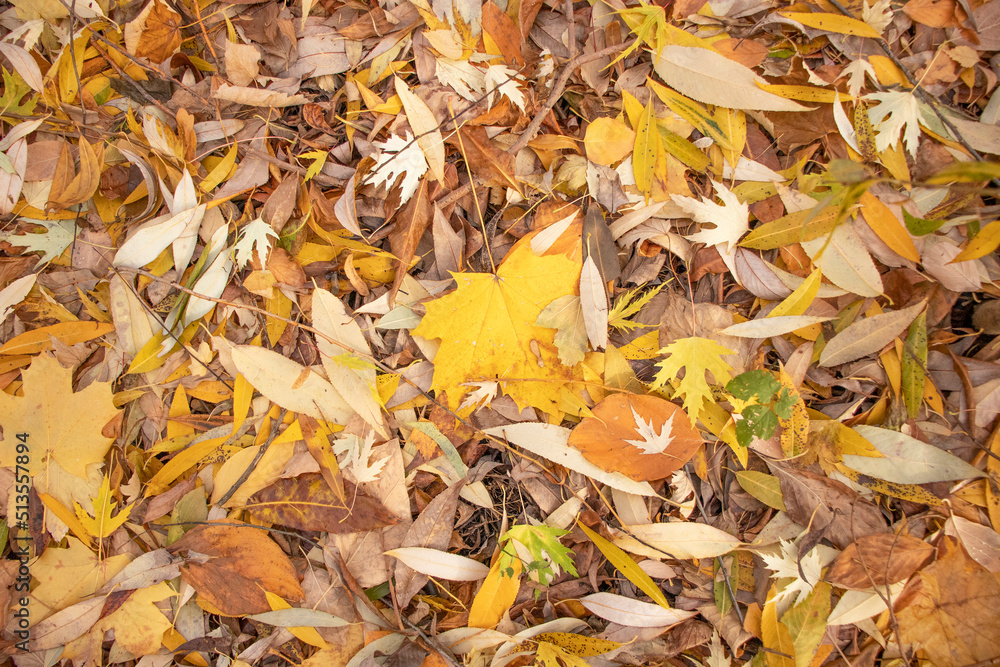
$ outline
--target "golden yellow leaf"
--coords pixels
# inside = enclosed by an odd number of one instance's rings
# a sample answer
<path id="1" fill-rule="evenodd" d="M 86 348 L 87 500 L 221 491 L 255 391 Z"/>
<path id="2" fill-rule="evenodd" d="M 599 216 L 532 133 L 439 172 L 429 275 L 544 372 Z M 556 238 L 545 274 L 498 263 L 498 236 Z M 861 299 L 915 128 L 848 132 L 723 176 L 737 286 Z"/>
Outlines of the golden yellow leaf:
<path id="1" fill-rule="evenodd" d="M 522 244 L 511 252 L 496 274 L 472 273 L 454 273 L 459 289 L 427 304 L 427 314 L 412 334 L 430 339 L 442 339 L 435 361 L 432 389 L 439 393 L 446 391 L 451 408 L 456 410 L 469 388 L 462 384 L 470 381 L 501 380 L 505 393 L 511 396 L 520 408 L 531 406 L 556 415 L 561 386 L 574 377 L 574 371 L 560 364 L 554 341 L 555 330 L 534 325 L 539 314 L 555 298 L 576 293 L 581 266 L 562 255 L 536 257 L 528 244 Z"/>
<path id="2" fill-rule="evenodd" d="M 612 165 L 627 156 L 633 149 L 636 137 L 636 133 L 623 123 L 611 118 L 598 118 L 588 126 L 585 138 L 585 145 L 588 158 L 593 162 L 604 165 Z"/>
<path id="3" fill-rule="evenodd" d="M 110 479 L 105 476 L 97 496 L 94 499 L 94 516 L 92 517 L 77 503 L 76 512 L 81 523 L 89 535 L 100 539 L 108 537 L 128 519 L 129 511 L 134 503 L 121 508 L 116 516 L 112 518 L 112 504 L 110 496 Z"/>
<path id="4" fill-rule="evenodd" d="M 513 604 L 517 596 L 522 565 L 520 560 L 507 558 L 501 554 L 488 573 L 474 599 L 470 610 L 468 626 L 472 628 L 494 628 L 506 612 Z"/>
<path id="5" fill-rule="evenodd" d="M 23 398 L 0 393 L 0 411 L 4 416 L 4 439 L 0 445 L 0 465 L 11 468 L 22 467 L 32 476 L 43 470 L 53 459 L 67 471 L 85 479 L 88 464 L 101 463 L 113 441 L 102 435 L 102 429 L 119 412 L 112 402 L 111 382 L 95 382 L 77 394 L 72 391 L 72 371 L 64 368 L 53 357 L 43 354 L 22 372 L 25 394 Z"/>

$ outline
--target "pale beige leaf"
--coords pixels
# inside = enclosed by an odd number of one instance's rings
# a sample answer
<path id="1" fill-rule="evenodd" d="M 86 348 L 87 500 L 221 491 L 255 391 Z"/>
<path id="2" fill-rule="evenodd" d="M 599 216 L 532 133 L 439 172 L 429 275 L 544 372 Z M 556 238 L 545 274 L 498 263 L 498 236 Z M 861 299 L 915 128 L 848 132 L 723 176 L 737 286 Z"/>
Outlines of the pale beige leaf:
<path id="1" fill-rule="evenodd" d="M 806 252 L 821 270 L 823 275 L 839 287 L 860 296 L 871 297 L 881 295 L 883 288 L 881 277 L 878 270 L 860 238 L 849 225 L 843 224 L 838 227 L 829 235 L 800 243 Z"/>
<path id="2" fill-rule="evenodd" d="M 353 409 L 383 437 L 390 437 L 383 421 L 375 387 L 376 375 L 375 367 L 366 360 L 372 355 L 369 346 L 359 326 L 347 312 L 343 302 L 326 290 L 318 289 L 313 292 L 313 325 L 319 333 L 316 339 L 322 362 L 331 383 Z"/>
<path id="3" fill-rule="evenodd" d="M 614 538 L 614 543 L 621 548 L 637 555 L 661 559 L 666 558 L 687 559 L 708 558 L 722 555 L 728 553 L 742 544 L 740 540 L 725 532 L 704 524 L 681 522 L 671 522 L 628 526 Z"/>
<path id="4" fill-rule="evenodd" d="M 830 367 L 856 360 L 877 352 L 906 330 L 909 325 L 925 307 L 925 301 L 907 308 L 862 319 L 849 326 L 831 339 L 820 354 L 820 366 Z"/>
<path id="5" fill-rule="evenodd" d="M 743 109 L 755 111 L 807 111 L 808 107 L 765 91 L 758 86 L 767 83 L 747 67 L 716 52 L 701 48 L 675 45 L 667 45 L 660 50 L 660 56 L 654 67 L 657 74 L 672 88 L 696 101 L 732 109 Z"/>
<path id="6" fill-rule="evenodd" d="M 833 317 L 827 317 L 800 315 L 787 315 L 777 317 L 757 319 L 735 324 L 723 329 L 718 333 L 733 336 L 747 338 L 768 338 L 772 336 L 780 336 L 810 325 L 829 321 Z"/>
<path id="7" fill-rule="evenodd" d="M 428 576 L 451 581 L 476 581 L 485 577 L 489 571 L 489 567 L 473 559 L 439 550 L 422 547 L 402 547 L 384 552 L 398 559 L 417 572 Z"/>
<path id="8" fill-rule="evenodd" d="M 580 300 L 586 332 L 592 348 L 595 350 L 606 347 L 608 338 L 608 304 L 604 284 L 599 270 L 592 256 L 588 256 L 583 265 L 580 280 Z"/>
<path id="9" fill-rule="evenodd" d="M 411 127 L 417 138 L 417 142 L 424 153 L 430 169 L 432 173 L 438 181 L 444 182 L 445 151 L 443 138 L 439 129 L 439 124 L 433 113 L 423 100 L 413 93 L 402 79 L 396 78 L 395 83 L 396 91 L 399 96 Z"/>
<path id="10" fill-rule="evenodd" d="M 175 215 L 168 217 L 164 216 L 144 224 L 122 244 L 115 256 L 114 262 L 115 266 L 130 268 L 140 268 L 152 261 L 165 249 L 184 233 L 187 228 L 195 223 L 200 224 L 206 212 L 206 204 L 201 204 L 192 209 L 182 211 Z"/>
<path id="11" fill-rule="evenodd" d="M 981 471 L 950 453 L 897 431 L 859 424 L 853 429 L 877 449 L 884 457 L 871 457 L 852 455 L 843 455 L 843 464 L 858 472 L 896 484 L 920 484 L 978 478 L 985 475 Z"/>
<path id="12" fill-rule="evenodd" d="M 275 352 L 251 345 L 243 345 L 232 348 L 232 360 L 238 370 L 255 389 L 278 405 L 294 412 L 306 414 L 315 418 L 344 424 L 354 412 L 336 389 L 326 380 L 310 369 Z"/>
<path id="13" fill-rule="evenodd" d="M 666 609 L 659 605 L 645 602 L 616 594 L 599 592 L 578 599 L 580 603 L 591 612 L 609 621 L 630 627 L 647 627 L 666 628 L 681 622 L 696 615 L 697 612 L 672 609 Z"/>

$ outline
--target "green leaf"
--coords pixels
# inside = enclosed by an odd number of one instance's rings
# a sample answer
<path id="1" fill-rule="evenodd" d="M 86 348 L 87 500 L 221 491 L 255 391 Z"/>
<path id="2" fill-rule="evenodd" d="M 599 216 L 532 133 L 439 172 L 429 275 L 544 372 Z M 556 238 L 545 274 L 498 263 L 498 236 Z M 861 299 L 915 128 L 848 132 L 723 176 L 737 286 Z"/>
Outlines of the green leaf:
<path id="1" fill-rule="evenodd" d="M 928 350 L 928 341 L 925 309 L 910 325 L 903 350 L 901 364 L 901 391 L 903 400 L 910 418 L 916 418 L 918 412 L 923 399 L 924 390 L 926 379 L 926 369 Z"/>
<path id="2" fill-rule="evenodd" d="M 925 236 L 937 230 L 944 224 L 945 220 L 929 220 L 915 217 L 904 208 L 903 213 L 904 221 L 908 230 L 915 236 Z"/>
<path id="3" fill-rule="evenodd" d="M 501 539 L 506 540 L 513 539 L 525 546 L 535 561 L 544 562 L 546 567 L 538 567 L 541 574 L 551 574 L 552 567 L 561 568 L 575 577 L 577 574 L 574 563 L 570 557 L 573 551 L 559 543 L 558 538 L 570 531 L 543 525 L 538 526 L 518 525 L 511 528 Z"/>
<path id="4" fill-rule="evenodd" d="M 727 391 L 735 397 L 744 401 L 750 401 L 756 396 L 761 403 L 767 403 L 781 387 L 772 374 L 764 370 L 752 370 L 740 374 L 728 383 L 726 387 Z"/>
<path id="5" fill-rule="evenodd" d="M 633 559 L 620 548 L 583 524 L 577 521 L 577 524 L 581 529 L 615 568 L 625 576 L 628 580 L 645 593 L 654 601 L 666 610 L 670 608 L 669 604 L 661 590 L 647 573 L 641 569 Z"/>
<path id="6" fill-rule="evenodd" d="M 819 582 L 808 596 L 803 599 L 781 617 L 781 623 L 788 629 L 795 651 L 795 667 L 809 667 L 823 637 L 825 632 L 830 611 L 831 586 L 825 582 Z"/>

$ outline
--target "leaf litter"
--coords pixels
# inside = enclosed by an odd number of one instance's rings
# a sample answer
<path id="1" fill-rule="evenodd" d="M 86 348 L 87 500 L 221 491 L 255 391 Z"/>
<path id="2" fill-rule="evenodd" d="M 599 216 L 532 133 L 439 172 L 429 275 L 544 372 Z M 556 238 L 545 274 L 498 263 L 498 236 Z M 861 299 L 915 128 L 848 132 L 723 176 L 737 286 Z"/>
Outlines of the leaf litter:
<path id="1" fill-rule="evenodd" d="M 11 1 L 0 15 L 0 216 L 0 386 L 5 414 L 0 459 L 7 490 L 0 540 L 7 556 L 4 651 L 16 664 L 367 665 L 633 665 L 993 664 L 1000 656 L 995 610 L 1000 600 L 1000 310 L 998 0 L 767 4 L 703 2 L 378 2 Z"/>

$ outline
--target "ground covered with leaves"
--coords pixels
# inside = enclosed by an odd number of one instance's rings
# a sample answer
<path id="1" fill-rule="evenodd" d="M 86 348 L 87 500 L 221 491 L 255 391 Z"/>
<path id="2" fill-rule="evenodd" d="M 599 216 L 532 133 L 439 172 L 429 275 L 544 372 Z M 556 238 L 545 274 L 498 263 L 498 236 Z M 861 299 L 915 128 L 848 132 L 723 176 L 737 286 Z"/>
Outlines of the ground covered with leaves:
<path id="1" fill-rule="evenodd" d="M 1000 0 L 671 0 L 646 4 L 641 0 L 292 0 L 12 0 L 0 14 L 0 366 L 3 650 L 20 667 L 61 664 L 451 667 L 658 665 L 991 665 L 1000 660 L 1000 262 Z"/>

